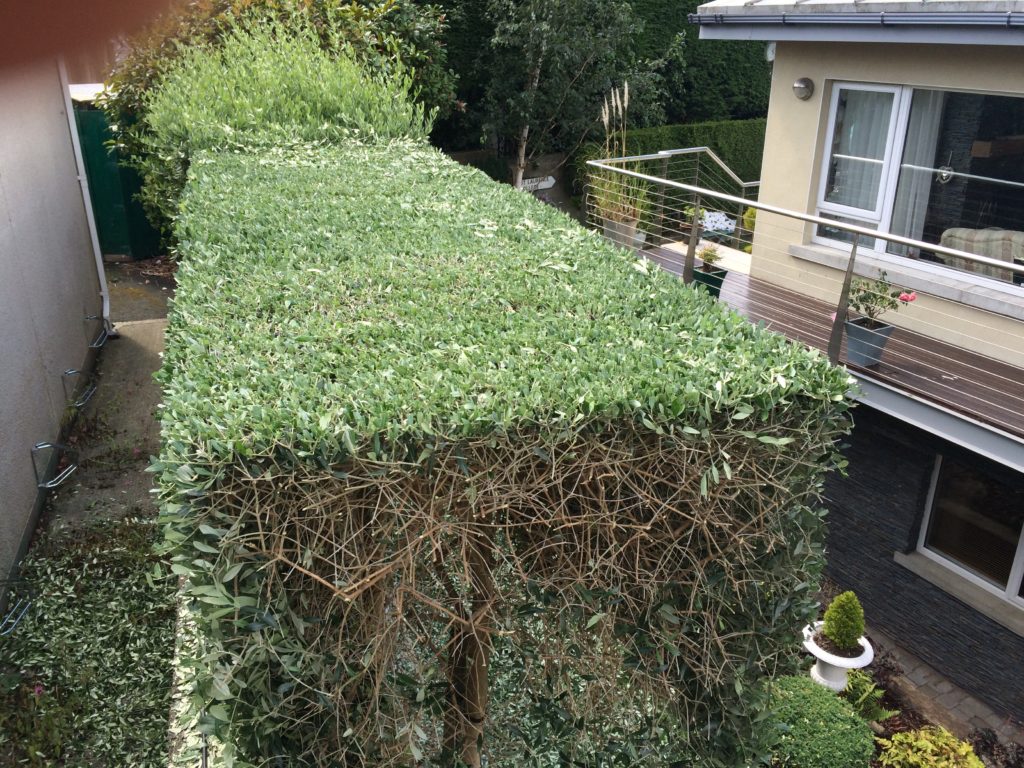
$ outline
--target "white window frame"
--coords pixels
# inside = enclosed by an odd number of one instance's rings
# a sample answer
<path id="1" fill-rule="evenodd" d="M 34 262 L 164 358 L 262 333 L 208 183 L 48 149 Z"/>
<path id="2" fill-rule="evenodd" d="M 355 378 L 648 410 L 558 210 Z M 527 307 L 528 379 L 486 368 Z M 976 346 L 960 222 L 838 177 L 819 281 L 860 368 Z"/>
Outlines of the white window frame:
<path id="1" fill-rule="evenodd" d="M 897 172 L 893 172 L 893 156 L 902 156 L 908 118 L 911 89 L 903 86 L 838 81 L 833 83 L 829 104 L 827 129 L 820 171 L 817 205 L 819 211 L 876 225 L 880 228 L 891 219 L 891 209 L 895 194 Z M 874 209 L 868 210 L 829 202 L 825 199 L 833 149 L 837 108 L 841 90 L 892 93 L 893 100 L 886 140 L 885 154 L 882 160 L 882 172 Z M 824 242 L 836 242 L 821 237 Z"/>
<path id="2" fill-rule="evenodd" d="M 1024 576 L 1024 530 L 1020 533 L 1014 559 L 1008 578 L 1006 587 L 1002 588 L 939 552 L 925 546 L 934 507 L 943 458 L 942 454 L 937 454 L 933 470 L 924 513 L 917 543 L 917 552 L 928 559 L 941 565 L 966 580 L 1018 608 L 1024 609 L 1024 600 L 1019 594 Z"/>

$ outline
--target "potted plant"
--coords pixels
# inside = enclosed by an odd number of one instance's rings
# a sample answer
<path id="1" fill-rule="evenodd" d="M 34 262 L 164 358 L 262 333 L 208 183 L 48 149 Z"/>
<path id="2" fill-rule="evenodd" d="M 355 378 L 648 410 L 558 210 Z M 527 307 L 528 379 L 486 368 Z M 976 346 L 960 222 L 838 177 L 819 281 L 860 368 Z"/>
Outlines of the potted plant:
<path id="1" fill-rule="evenodd" d="M 727 270 L 714 266 L 723 258 L 716 245 L 707 244 L 697 254 L 701 261 L 701 265 L 694 272 L 694 282 L 702 286 L 710 294 L 714 297 L 719 297 L 723 282 L 727 274 Z"/>
<path id="2" fill-rule="evenodd" d="M 916 300 L 917 296 L 915 292 L 893 287 L 883 270 L 877 280 L 856 278 L 853 282 L 849 296 L 849 307 L 861 316 L 846 320 L 847 346 L 847 362 L 862 367 L 871 367 L 879 363 L 885 345 L 893 330 L 893 326 L 880 320 L 880 315 L 887 311 L 896 311 L 901 306 Z"/>
<path id="3" fill-rule="evenodd" d="M 594 209 L 601 220 L 604 236 L 613 243 L 634 250 L 642 246 L 645 233 L 638 233 L 638 226 L 646 206 L 647 198 L 647 188 L 644 181 L 629 176 L 601 169 L 591 175 L 591 193 Z M 618 88 L 613 88 L 609 97 L 605 98 L 600 118 L 605 129 L 604 158 L 627 157 L 626 142 L 626 128 L 629 97 L 629 89 L 627 81 L 620 92 Z"/>
<path id="4" fill-rule="evenodd" d="M 811 669 L 810 676 L 814 681 L 838 693 L 846 688 L 848 670 L 864 668 L 874 659 L 874 652 L 870 642 L 863 636 L 865 627 L 863 610 L 855 594 L 850 590 L 837 596 L 825 612 L 823 621 L 815 622 L 803 629 L 804 648 L 818 659 Z"/>

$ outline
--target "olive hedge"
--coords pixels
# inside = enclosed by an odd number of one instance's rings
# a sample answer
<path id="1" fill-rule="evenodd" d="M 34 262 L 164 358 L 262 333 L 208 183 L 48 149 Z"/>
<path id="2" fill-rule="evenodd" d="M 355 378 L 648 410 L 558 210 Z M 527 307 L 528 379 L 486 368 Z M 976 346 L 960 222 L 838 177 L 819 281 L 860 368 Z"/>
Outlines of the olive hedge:
<path id="1" fill-rule="evenodd" d="M 834 443 L 847 427 L 847 376 L 816 353 L 760 328 L 527 195 L 497 184 L 416 141 L 196 156 L 177 225 L 182 257 L 164 357 L 163 453 L 157 462 L 167 537 L 207 645 L 192 682 L 201 726 L 223 738 L 238 765 L 690 765 L 739 765 L 768 754 L 773 729 L 763 679 L 791 668 L 801 626 L 812 617 L 824 532 L 818 498 L 824 473 L 839 462 Z"/>
<path id="2" fill-rule="evenodd" d="M 144 179 L 140 197 L 154 223 L 172 225 L 191 159 L 196 152 L 210 149 L 233 150 L 260 145 L 334 143 L 356 137 L 364 141 L 427 137 L 432 116 L 409 96 L 412 80 L 395 62 L 392 74 L 370 74 L 356 59 L 341 30 L 317 30 L 308 18 L 297 14 L 287 23 L 258 15 L 229 24 L 218 42 L 184 48 L 158 87 L 146 93 L 141 147 L 144 155 L 134 160 Z"/>

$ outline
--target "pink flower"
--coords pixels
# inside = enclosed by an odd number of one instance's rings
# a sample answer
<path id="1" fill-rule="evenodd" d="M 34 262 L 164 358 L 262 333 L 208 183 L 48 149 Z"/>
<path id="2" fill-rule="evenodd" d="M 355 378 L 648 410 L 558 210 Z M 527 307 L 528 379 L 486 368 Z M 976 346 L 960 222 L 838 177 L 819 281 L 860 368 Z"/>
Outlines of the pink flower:
<path id="1" fill-rule="evenodd" d="M 37 683 L 34 688 L 34 694 L 37 698 L 42 696 L 44 689 L 42 685 Z"/>
<path id="2" fill-rule="evenodd" d="M 836 321 L 837 313 L 833 312 L 832 314 L 831 312 L 830 318 L 834 323 L 835 319 Z"/>
<path id="3" fill-rule="evenodd" d="M 916 300 L 917 296 L 916 292 L 912 291 L 908 293 L 904 291 L 905 292 L 900 293 L 898 300 L 905 304 Z"/>

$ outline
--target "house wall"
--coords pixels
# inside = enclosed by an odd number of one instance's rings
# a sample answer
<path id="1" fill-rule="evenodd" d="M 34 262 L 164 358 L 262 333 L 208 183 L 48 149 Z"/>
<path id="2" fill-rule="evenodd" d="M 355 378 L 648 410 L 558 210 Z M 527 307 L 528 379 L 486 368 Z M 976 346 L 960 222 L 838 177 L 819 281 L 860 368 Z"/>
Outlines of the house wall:
<path id="1" fill-rule="evenodd" d="M 98 321 L 84 319 L 101 311 L 99 286 L 57 65 L 53 60 L 18 69 L 6 69 L 0 75 L 0 220 L 0 372 L 0 577 L 5 578 L 29 534 L 37 496 L 29 449 L 38 442 L 57 439 L 65 407 L 61 373 L 68 368 L 83 368 L 88 358 L 88 346 L 101 329 Z"/>
<path id="2" fill-rule="evenodd" d="M 953 447 L 868 407 L 855 409 L 856 424 L 844 454 L 849 460 L 848 478 L 832 473 L 826 484 L 826 498 L 830 509 L 826 574 L 844 589 L 854 589 L 863 603 L 868 624 L 887 632 L 920 658 L 943 672 L 949 679 L 995 709 L 1018 719 L 1024 719 L 1024 674 L 1020 674 L 1019 661 L 1024 658 L 1024 638 L 972 608 L 894 561 L 894 553 L 914 550 L 920 530 L 936 453 L 954 451 Z"/>
<path id="3" fill-rule="evenodd" d="M 760 201 L 800 212 L 814 213 L 819 182 L 819 171 L 825 139 L 832 81 L 852 81 L 1024 95 L 1024 48 L 959 46 L 781 42 L 777 43 L 761 180 Z M 1018 366 L 1024 366 L 1024 322 L 930 296 L 922 296 L 911 308 L 885 317 L 888 321 Z M 796 221 L 762 213 L 758 214 L 753 253 L 752 275 L 831 302 L 837 301 L 842 277 L 841 271 L 792 256 L 792 244 L 810 243 L 811 228 Z M 803 76 L 813 79 L 816 91 L 808 101 L 797 100 L 792 90 L 792 83 Z"/>

